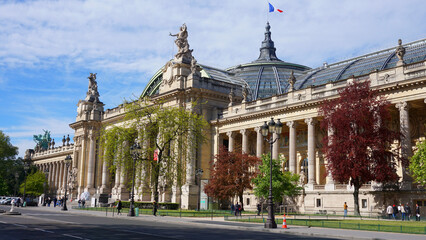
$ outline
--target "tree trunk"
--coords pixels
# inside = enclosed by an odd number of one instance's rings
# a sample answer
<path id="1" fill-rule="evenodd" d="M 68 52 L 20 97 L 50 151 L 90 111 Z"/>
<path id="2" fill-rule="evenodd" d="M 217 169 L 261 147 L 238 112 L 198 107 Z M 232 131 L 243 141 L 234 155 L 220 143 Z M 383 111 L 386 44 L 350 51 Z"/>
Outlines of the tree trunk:
<path id="1" fill-rule="evenodd" d="M 239 195 L 240 205 L 241 203 L 241 209 L 243 210 L 244 209 L 243 204 L 243 195 L 241 192 Z"/>
<path id="2" fill-rule="evenodd" d="M 159 194 L 158 192 L 159 176 L 159 163 L 153 163 L 154 184 L 153 188 L 154 194 L 154 200 L 158 203 Z"/>
<path id="3" fill-rule="evenodd" d="M 354 214 L 355 216 L 359 216 L 360 215 L 359 204 L 359 192 L 360 186 L 361 185 L 357 184 L 352 185 L 354 186 L 354 190 L 353 194 L 354 198 Z"/>

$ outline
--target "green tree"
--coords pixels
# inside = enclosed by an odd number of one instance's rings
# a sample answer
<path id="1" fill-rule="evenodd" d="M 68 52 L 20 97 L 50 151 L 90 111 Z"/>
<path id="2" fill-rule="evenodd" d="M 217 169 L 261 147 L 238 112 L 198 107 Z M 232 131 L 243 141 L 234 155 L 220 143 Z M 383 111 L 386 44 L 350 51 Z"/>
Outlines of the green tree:
<path id="1" fill-rule="evenodd" d="M 281 172 L 281 166 L 282 160 L 276 159 L 272 159 L 272 184 L 273 188 L 272 192 L 273 198 L 276 202 L 280 202 L 284 196 L 293 196 L 299 193 L 302 187 L 298 186 L 299 175 L 288 172 Z M 270 175 L 270 153 L 262 155 L 262 163 L 259 167 L 259 173 L 256 178 L 251 181 L 255 184 L 254 192 L 256 197 L 265 199 L 269 197 Z"/>
<path id="2" fill-rule="evenodd" d="M 261 161 L 255 156 L 251 156 L 247 154 L 236 151 L 234 152 L 229 152 L 225 147 L 221 147 L 219 153 L 215 157 L 215 161 L 211 161 L 210 178 L 208 183 L 205 187 L 204 191 L 208 196 L 217 198 L 221 200 L 229 200 L 231 197 L 238 196 L 241 204 L 243 205 L 243 195 L 244 191 L 253 189 L 252 188 L 251 180 L 257 175 L 257 171 L 253 171 L 259 163 Z"/>
<path id="3" fill-rule="evenodd" d="M 23 167 L 21 159 L 15 160 L 15 158 L 18 153 L 18 148 L 14 146 L 10 143 L 10 138 L 6 135 L 0 130 L 0 195 L 13 195 L 14 191 L 16 185 L 15 172 L 23 172 Z"/>
<path id="4" fill-rule="evenodd" d="M 411 172 L 414 179 L 414 180 L 423 185 L 426 185 L 426 141 L 422 141 L 417 144 L 417 150 L 413 156 L 411 158 L 409 167 Z"/>
<path id="5" fill-rule="evenodd" d="M 175 106 L 166 106 L 162 103 L 156 102 L 155 104 L 147 99 L 138 99 L 140 100 L 125 104 L 125 115 L 120 126 L 114 125 L 106 126 L 101 135 L 101 145 L 104 150 L 100 152 L 103 159 L 109 164 L 111 171 L 114 171 L 118 167 L 126 169 L 128 173 L 133 173 L 133 160 L 131 155 L 130 148 L 135 142 L 136 137 L 141 139 L 140 159 L 138 159 L 137 168 L 141 167 L 145 169 L 147 173 L 151 173 L 150 179 L 141 179 L 147 187 L 151 183 L 153 187 L 154 198 L 158 203 L 158 190 L 160 181 L 167 187 L 171 187 L 172 185 L 181 186 L 185 183 L 187 161 L 196 154 L 196 150 L 205 140 L 205 133 L 208 125 L 203 116 L 196 113 L 199 106 L 195 103 L 189 103 L 185 106 L 173 107 Z M 157 155 L 156 160 L 154 160 L 154 153 Z"/>
<path id="6" fill-rule="evenodd" d="M 27 176 L 26 183 L 26 195 L 34 196 L 34 197 L 42 195 L 44 191 L 45 174 L 39 171 L 37 171 Z M 20 185 L 20 193 L 24 193 L 25 182 Z M 48 188 L 47 184 L 45 188 Z"/>

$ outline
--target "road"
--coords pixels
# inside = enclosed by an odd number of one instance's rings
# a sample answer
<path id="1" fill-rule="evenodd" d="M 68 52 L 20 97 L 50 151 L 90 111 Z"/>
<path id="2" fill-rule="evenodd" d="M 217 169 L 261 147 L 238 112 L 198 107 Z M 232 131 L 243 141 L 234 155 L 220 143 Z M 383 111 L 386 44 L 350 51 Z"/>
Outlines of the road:
<path id="1" fill-rule="evenodd" d="M 44 211 L 43 208 L 18 208 L 16 209 L 23 214 L 19 216 L 13 216 L 0 214 L 0 240 L 35 239 L 80 239 L 84 240 L 105 239 L 154 239 L 158 240 L 167 239 L 201 239 L 205 240 L 242 239 L 331 239 L 329 238 L 310 237 L 301 235 L 272 233 L 257 231 L 258 225 L 251 224 L 229 223 L 213 223 L 206 220 L 195 223 L 181 222 L 177 219 L 173 222 L 156 221 L 155 217 L 138 217 L 137 219 L 104 217 L 74 214 L 69 212 L 60 212 Z M 0 206 L 0 209 L 9 210 L 6 206 Z M 248 228 L 253 228 L 253 232 Z"/>

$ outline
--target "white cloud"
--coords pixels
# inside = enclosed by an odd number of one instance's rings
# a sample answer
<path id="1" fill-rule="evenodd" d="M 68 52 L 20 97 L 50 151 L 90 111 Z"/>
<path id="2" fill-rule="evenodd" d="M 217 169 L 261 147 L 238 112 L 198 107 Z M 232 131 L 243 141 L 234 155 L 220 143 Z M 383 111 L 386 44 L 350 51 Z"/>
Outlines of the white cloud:
<path id="1" fill-rule="evenodd" d="M 187 23 L 190 45 L 199 63 L 224 68 L 255 60 L 258 56 L 267 17 L 267 1 L 226 0 L 222 1 L 149 0 L 107 1 L 54 1 L 40 0 L 38 1 L 0 2 L 0 99 L 8 103 L 0 107 L 2 116 L 10 118 L 10 123 L 0 122 L 7 134 L 23 148 L 28 147 L 33 134 L 40 134 L 46 128 L 58 137 L 73 132 L 67 125 L 75 120 L 75 104 L 86 95 L 88 71 L 98 72 L 101 101 L 107 104 L 106 108 L 114 107 L 133 94 L 139 95 L 152 75 L 171 58 L 177 50 L 172 37 L 168 36 L 169 32 L 176 33 L 182 23 Z M 426 29 L 425 18 L 426 0 L 413 0 L 402 3 L 398 0 L 366 0 L 352 1 L 330 0 L 314 1 L 303 0 L 299 1 L 270 1 L 276 7 L 284 10 L 283 14 L 270 14 L 269 19 L 278 57 L 283 60 L 313 67 L 320 66 L 325 60 L 329 63 L 397 45 L 397 39 L 402 38 L 404 42 L 425 38 Z M 12 74 L 18 71 L 22 79 L 3 74 L 3 69 Z M 43 79 L 38 74 L 58 69 Z M 2 98 L 5 93 L 9 94 L 8 99 Z"/>

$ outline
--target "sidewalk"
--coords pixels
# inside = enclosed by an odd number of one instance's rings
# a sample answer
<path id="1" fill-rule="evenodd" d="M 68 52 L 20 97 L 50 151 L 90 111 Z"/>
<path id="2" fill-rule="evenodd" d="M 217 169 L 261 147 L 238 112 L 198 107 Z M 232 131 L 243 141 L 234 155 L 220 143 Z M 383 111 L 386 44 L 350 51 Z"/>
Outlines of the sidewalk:
<path id="1" fill-rule="evenodd" d="M 230 229 L 251 231 L 270 232 L 280 234 L 285 234 L 307 236 L 313 236 L 343 239 L 380 239 L 399 240 L 403 239 L 418 240 L 422 240 L 426 239 L 425 235 L 413 234 L 393 233 L 369 231 L 338 229 L 300 226 L 288 225 L 288 229 L 283 229 L 279 225 L 277 229 L 265 229 L 262 224 L 254 223 L 225 221 L 223 217 L 205 218 L 184 218 L 163 216 L 142 215 L 135 217 L 128 217 L 127 214 L 118 215 L 110 213 L 109 211 L 106 217 L 106 212 L 98 211 L 89 211 L 74 209 L 73 210 L 70 205 L 68 213 L 70 214 L 117 218 L 138 221 L 146 221 L 162 223 L 174 223 L 196 225 L 200 227 L 204 227 L 218 229 Z M 40 210 L 48 212 L 62 212 L 60 208 L 46 207 L 36 207 L 35 210 Z M 26 209 L 31 209 L 31 207 L 27 207 Z"/>

